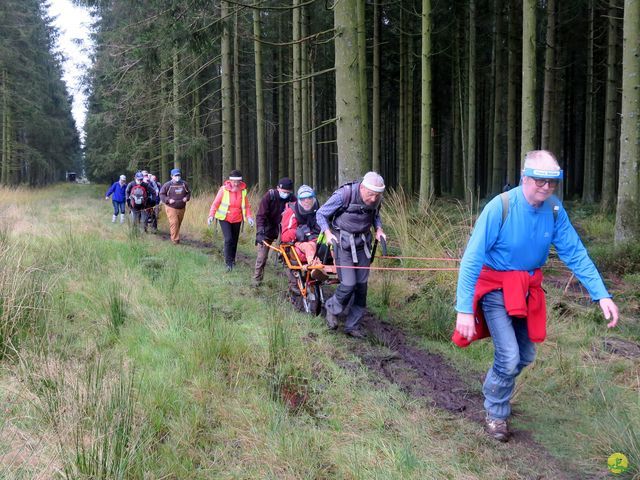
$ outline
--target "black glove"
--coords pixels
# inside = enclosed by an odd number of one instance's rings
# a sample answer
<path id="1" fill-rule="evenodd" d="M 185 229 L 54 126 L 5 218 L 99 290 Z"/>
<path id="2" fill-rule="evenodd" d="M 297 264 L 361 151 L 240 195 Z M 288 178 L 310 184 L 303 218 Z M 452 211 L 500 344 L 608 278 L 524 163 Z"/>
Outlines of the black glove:
<path id="1" fill-rule="evenodd" d="M 309 238 L 311 234 L 311 231 L 308 225 L 299 225 L 296 230 L 296 239 L 298 242 L 302 242 L 309 241 Z"/>
<path id="2" fill-rule="evenodd" d="M 262 242 L 266 239 L 264 231 L 258 231 L 256 234 L 256 238 L 255 243 L 256 245 L 260 245 L 264 243 Z"/>

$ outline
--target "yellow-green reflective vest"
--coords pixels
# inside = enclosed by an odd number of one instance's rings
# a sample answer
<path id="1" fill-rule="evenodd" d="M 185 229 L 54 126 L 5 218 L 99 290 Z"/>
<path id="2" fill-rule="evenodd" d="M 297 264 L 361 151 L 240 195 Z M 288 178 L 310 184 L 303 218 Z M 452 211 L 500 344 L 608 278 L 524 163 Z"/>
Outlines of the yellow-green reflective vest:
<path id="1" fill-rule="evenodd" d="M 228 212 L 230 201 L 230 192 L 225 187 L 223 194 L 221 202 L 215 214 L 215 218 L 219 220 L 225 220 Z M 246 202 L 247 190 L 243 188 L 242 193 L 242 199 L 241 204 L 243 220 L 247 221 L 246 220 Z"/>

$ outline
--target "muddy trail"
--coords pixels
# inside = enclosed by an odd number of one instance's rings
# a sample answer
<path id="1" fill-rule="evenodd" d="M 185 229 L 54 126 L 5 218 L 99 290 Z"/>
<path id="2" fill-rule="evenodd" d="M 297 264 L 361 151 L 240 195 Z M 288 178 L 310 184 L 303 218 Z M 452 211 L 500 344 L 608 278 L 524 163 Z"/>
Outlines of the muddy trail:
<path id="1" fill-rule="evenodd" d="M 372 381 L 376 385 L 393 384 L 400 388 L 403 392 L 432 406 L 445 410 L 455 417 L 461 417 L 480 425 L 484 423 L 483 397 L 480 390 L 484 375 L 473 374 L 464 378 L 442 355 L 427 351 L 417 346 L 411 336 L 393 324 L 367 312 L 362 322 L 363 329 L 367 332 L 368 340 L 352 340 L 351 350 L 369 370 L 373 376 Z M 604 478 L 604 476 L 581 473 L 577 466 L 561 462 L 545 447 L 536 441 L 530 431 L 512 428 L 512 436 L 505 448 L 499 448 L 505 464 L 512 466 L 513 478 L 581 480 L 587 478 Z M 181 244 L 201 249 L 222 257 L 221 248 L 199 240 L 183 238 Z M 238 253 L 237 262 L 253 268 L 254 257 Z M 168 241 L 170 237 L 162 232 L 158 237 Z M 357 367 L 346 363 L 342 367 L 348 369 Z M 273 264 L 269 262 L 267 268 L 273 268 Z M 286 275 L 283 269 L 279 274 Z M 514 416 L 519 415 L 516 408 Z M 496 447 L 501 445 L 496 440 Z"/>

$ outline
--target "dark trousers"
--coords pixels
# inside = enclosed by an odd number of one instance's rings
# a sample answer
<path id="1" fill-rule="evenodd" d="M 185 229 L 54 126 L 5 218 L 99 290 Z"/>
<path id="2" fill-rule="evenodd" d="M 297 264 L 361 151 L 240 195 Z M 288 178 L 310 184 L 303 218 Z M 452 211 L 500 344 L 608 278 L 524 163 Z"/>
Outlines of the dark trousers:
<path id="1" fill-rule="evenodd" d="M 339 268 L 340 265 L 350 266 L 354 266 L 351 251 L 338 247 L 334 251 L 336 257 L 335 261 L 337 268 L 338 276 L 340 283 L 333 296 L 326 302 L 326 309 L 335 315 L 343 314 L 343 312 L 351 301 L 353 302 L 346 315 L 345 324 L 345 331 L 347 332 L 357 328 L 362 317 L 365 311 L 367 294 L 367 285 L 369 274 L 369 269 L 359 269 Z M 358 266 L 367 268 L 370 264 L 370 260 L 366 255 L 364 249 L 357 250 Z"/>
<path id="2" fill-rule="evenodd" d="M 232 267 L 235 263 L 235 259 L 236 255 L 239 236 L 242 223 L 241 222 L 235 223 L 230 223 L 225 220 L 220 220 L 219 222 L 224 238 L 224 252 L 225 264 Z"/>
<path id="3" fill-rule="evenodd" d="M 148 214 L 146 209 L 139 210 L 131 209 L 131 217 L 134 225 L 143 228 L 146 233 L 147 230 L 147 220 Z"/>

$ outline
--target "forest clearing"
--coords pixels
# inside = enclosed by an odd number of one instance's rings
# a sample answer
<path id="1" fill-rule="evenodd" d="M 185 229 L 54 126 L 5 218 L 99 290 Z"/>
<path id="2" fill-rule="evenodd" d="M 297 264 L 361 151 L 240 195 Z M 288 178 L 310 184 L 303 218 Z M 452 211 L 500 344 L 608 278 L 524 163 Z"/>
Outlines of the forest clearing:
<path id="1" fill-rule="evenodd" d="M 370 314 L 365 320 L 370 340 L 352 340 L 328 331 L 321 318 L 298 313 L 286 299 L 286 281 L 281 266 L 269 261 L 264 285 L 254 289 L 249 282 L 254 256 L 253 233 L 243 232 L 237 269 L 225 274 L 219 237 L 204 221 L 212 193 L 194 198 L 183 223 L 185 241 L 179 246 L 170 245 L 164 218 L 158 235 L 142 234 L 126 225 L 111 224 L 100 186 L 68 184 L 39 190 L 3 189 L 1 290 L 12 294 L 3 303 L 0 440 L 0 476 L 8 478 L 356 478 L 609 478 L 606 460 L 613 452 L 625 452 L 630 461 L 629 479 L 637 473 L 640 406 L 638 402 L 639 348 L 638 283 L 637 252 L 609 251 L 613 217 L 578 209 L 571 212 L 623 310 L 618 328 L 607 331 L 601 314 L 566 271 L 553 261 L 545 271 L 549 300 L 549 338 L 540 346 L 537 361 L 519 377 L 514 400 L 514 440 L 505 446 L 488 439 L 482 431 L 480 381 L 492 355 L 490 341 L 479 342 L 462 351 L 451 343 L 455 273 L 373 273 L 371 279 Z M 417 227 L 409 232 L 398 223 L 388 225 L 390 249 L 435 256 L 461 248 L 471 213 L 444 203 L 431 206 L 429 217 L 402 212 Z M 383 215 L 395 218 L 408 204 L 392 193 Z"/>

